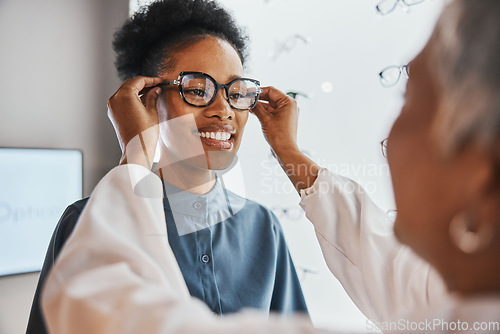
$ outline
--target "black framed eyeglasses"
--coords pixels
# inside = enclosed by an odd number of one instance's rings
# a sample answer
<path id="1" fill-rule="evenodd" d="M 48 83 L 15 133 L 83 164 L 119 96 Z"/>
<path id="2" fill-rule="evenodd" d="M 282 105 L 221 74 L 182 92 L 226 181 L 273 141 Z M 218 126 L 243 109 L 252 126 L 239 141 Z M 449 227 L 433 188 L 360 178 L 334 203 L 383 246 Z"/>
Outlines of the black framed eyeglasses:
<path id="1" fill-rule="evenodd" d="M 182 98 L 188 105 L 199 107 L 204 107 L 208 106 L 214 102 L 220 89 L 223 88 L 226 94 L 226 99 L 231 108 L 242 111 L 246 111 L 252 109 L 256 104 L 262 91 L 260 87 L 260 81 L 247 78 L 237 78 L 226 84 L 220 84 L 208 74 L 200 72 L 189 71 L 180 73 L 178 79 L 165 83 L 160 86 L 178 85 L 179 91 Z"/>

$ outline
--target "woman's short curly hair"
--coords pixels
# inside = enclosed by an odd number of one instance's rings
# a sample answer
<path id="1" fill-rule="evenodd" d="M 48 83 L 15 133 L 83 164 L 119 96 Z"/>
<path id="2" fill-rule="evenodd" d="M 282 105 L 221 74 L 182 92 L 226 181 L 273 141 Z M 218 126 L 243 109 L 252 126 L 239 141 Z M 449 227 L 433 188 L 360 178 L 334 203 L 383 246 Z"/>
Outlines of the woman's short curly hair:
<path id="1" fill-rule="evenodd" d="M 246 56 L 246 46 L 248 38 L 241 28 L 237 25 L 229 13 L 213 0 L 159 0 L 141 8 L 114 34 L 113 47 L 116 53 L 115 65 L 119 76 L 122 80 L 140 75 L 149 76 L 157 76 L 160 72 L 171 69 L 175 63 L 174 54 L 210 35 L 220 38 L 230 43 L 238 53 L 243 64 Z"/>

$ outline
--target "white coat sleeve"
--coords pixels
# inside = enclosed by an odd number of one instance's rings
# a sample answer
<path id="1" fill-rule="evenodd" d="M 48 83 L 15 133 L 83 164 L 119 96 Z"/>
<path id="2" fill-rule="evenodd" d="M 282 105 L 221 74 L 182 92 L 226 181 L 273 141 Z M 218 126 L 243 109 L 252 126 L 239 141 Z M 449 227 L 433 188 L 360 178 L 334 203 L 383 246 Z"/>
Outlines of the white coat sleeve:
<path id="1" fill-rule="evenodd" d="M 326 169 L 321 169 L 313 186 L 301 191 L 301 205 L 304 209 L 307 217 L 314 225 L 317 238 L 330 271 L 335 275 L 359 309 L 372 321 L 380 322 L 394 320 L 395 315 L 404 314 L 419 307 L 426 307 L 447 293 L 443 283 L 437 272 L 408 248 L 397 241 L 393 232 L 393 223 L 387 216 L 371 199 L 360 185 L 350 179 L 332 173 Z"/>
<path id="2" fill-rule="evenodd" d="M 126 165 L 114 168 L 100 181 L 83 211 L 73 232 L 66 242 L 45 284 L 42 296 L 42 308 L 49 332 L 54 334 L 65 333 L 80 334 L 187 333 L 319 333 L 306 318 L 288 319 L 252 312 L 231 316 L 216 316 L 200 301 L 190 296 L 178 265 L 168 242 L 162 199 L 162 184 L 158 177 L 139 165 Z M 148 193 L 137 195 L 138 189 L 134 192 L 134 185 L 146 176 Z"/>

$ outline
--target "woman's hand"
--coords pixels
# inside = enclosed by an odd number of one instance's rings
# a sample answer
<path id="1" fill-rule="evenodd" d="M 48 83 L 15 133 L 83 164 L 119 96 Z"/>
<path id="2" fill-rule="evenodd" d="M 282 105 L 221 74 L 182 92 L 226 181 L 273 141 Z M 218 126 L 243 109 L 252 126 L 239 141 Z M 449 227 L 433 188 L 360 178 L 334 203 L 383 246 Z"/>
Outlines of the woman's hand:
<path id="1" fill-rule="evenodd" d="M 258 118 L 261 124 L 262 130 L 264 135 L 275 155 L 278 155 L 283 152 L 293 150 L 298 150 L 297 140 L 298 109 L 296 100 L 273 87 L 263 87 L 259 101 L 252 111 Z"/>
<path id="2" fill-rule="evenodd" d="M 118 90 L 108 101 L 108 116 L 114 127 L 122 152 L 122 157 L 119 164 L 136 163 L 151 168 L 158 139 L 158 115 L 156 107 L 156 102 L 161 90 L 157 85 L 163 82 L 163 79 L 158 77 L 153 78 L 139 76 L 125 81 Z"/>

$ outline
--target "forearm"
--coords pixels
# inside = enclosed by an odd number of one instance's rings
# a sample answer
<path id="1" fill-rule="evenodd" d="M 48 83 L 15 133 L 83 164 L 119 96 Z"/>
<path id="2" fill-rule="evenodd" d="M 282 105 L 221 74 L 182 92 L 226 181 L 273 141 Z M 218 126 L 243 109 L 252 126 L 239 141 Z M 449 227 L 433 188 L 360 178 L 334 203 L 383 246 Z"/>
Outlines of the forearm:
<path id="1" fill-rule="evenodd" d="M 295 188 L 300 193 L 301 189 L 306 189 L 312 186 L 317 178 L 319 171 L 321 167 L 303 153 L 297 147 L 293 147 L 289 148 L 272 148 L 275 156 L 285 173 L 289 178 Z"/>

